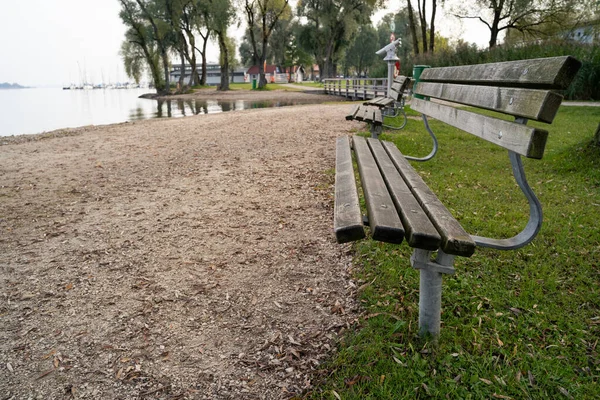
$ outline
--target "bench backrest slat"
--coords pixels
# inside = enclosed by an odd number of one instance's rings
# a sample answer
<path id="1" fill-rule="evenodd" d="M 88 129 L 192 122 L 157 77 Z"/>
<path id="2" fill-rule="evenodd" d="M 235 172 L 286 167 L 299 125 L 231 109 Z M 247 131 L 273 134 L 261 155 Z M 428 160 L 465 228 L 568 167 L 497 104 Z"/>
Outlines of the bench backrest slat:
<path id="1" fill-rule="evenodd" d="M 394 79 L 391 88 L 391 90 L 388 97 L 390 97 L 397 101 L 401 99 L 409 84 L 411 79 L 405 76 L 399 76 Z"/>
<path id="2" fill-rule="evenodd" d="M 567 89 L 581 65 L 579 61 L 570 56 L 555 57 L 484 64 L 426 69 L 421 73 L 420 81 L 464 83 L 481 85 L 504 86 L 544 89 Z"/>
<path id="3" fill-rule="evenodd" d="M 528 89 L 472 85 L 425 82 L 419 82 L 415 89 L 415 93 L 430 97 L 499 112 L 511 115 L 548 123 L 552 123 L 562 101 L 562 96 L 552 91 Z"/>
<path id="4" fill-rule="evenodd" d="M 413 90 L 415 94 L 425 97 L 427 101 L 414 97 L 411 107 L 424 115 L 433 117 L 464 131 L 473 134 L 521 155 L 532 158 L 542 158 L 548 133 L 541 129 L 527 127 L 526 122 L 530 119 L 551 123 L 556 115 L 562 101 L 562 96 L 550 90 L 567 89 L 582 64 L 571 56 L 555 57 L 451 67 L 425 68 Z M 484 110 L 497 111 L 517 118 L 518 122 L 508 122 L 494 116 L 485 116 L 462 109 L 461 104 Z"/>
<path id="5" fill-rule="evenodd" d="M 411 108 L 423 114 L 427 115 L 498 145 L 527 157 L 540 159 L 543 155 L 548 133 L 544 130 L 513 122 L 502 120 L 487 116 L 429 101 L 413 98 L 411 102 Z"/>

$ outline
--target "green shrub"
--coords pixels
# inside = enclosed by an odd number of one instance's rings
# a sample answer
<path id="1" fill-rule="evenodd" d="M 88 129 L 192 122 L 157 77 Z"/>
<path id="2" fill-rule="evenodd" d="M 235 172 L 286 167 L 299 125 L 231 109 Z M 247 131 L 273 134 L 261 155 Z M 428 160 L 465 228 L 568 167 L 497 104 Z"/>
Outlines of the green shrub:
<path id="1" fill-rule="evenodd" d="M 401 75 L 412 76 L 413 65 L 429 65 L 433 67 L 438 67 L 508 61 L 537 58 L 570 55 L 581 61 L 583 65 L 571 86 L 564 94 L 567 99 L 574 100 L 600 100 L 600 46 L 596 45 L 579 43 L 562 40 L 550 40 L 521 46 L 498 46 L 491 50 L 478 49 L 475 45 L 460 41 L 455 47 L 437 51 L 432 54 L 427 53 L 401 59 Z M 376 76 L 386 76 L 387 66 L 382 62 L 373 72 L 381 73 L 380 69 L 386 72 Z"/>

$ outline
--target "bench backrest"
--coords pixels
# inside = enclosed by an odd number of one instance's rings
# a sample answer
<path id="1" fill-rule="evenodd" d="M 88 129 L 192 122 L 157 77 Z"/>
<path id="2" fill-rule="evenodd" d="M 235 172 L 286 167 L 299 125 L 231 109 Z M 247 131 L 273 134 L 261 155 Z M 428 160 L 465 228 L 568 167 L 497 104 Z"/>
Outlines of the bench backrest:
<path id="1" fill-rule="evenodd" d="M 542 158 L 548 134 L 546 130 L 525 126 L 526 121 L 530 119 L 547 123 L 552 122 L 562 101 L 562 96 L 552 90 L 563 90 L 567 88 L 582 65 L 579 61 L 569 56 L 453 67 L 431 68 L 423 70 L 419 81 L 413 89 L 413 93 L 441 101 L 430 101 L 412 97 L 411 108 L 425 115 L 430 116 L 524 156 L 532 158 Z M 465 110 L 451 103 L 457 103 L 486 110 L 491 110 L 515 117 L 517 122 L 510 121 Z"/>
<path id="2" fill-rule="evenodd" d="M 392 98 L 396 101 L 400 101 L 404 93 L 407 89 L 411 81 L 411 78 L 404 76 L 397 76 L 394 80 L 391 87 L 391 93 L 387 96 Z"/>

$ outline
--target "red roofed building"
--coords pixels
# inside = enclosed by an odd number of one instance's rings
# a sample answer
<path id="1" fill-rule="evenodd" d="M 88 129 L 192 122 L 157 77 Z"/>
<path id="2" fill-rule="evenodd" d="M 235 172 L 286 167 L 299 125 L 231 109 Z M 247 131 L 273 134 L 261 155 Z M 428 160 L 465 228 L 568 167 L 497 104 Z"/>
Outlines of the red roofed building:
<path id="1" fill-rule="evenodd" d="M 277 66 L 273 65 L 266 65 L 265 71 L 265 77 L 267 81 L 267 82 L 271 82 L 271 78 L 275 76 L 278 72 Z M 259 67 L 258 65 L 254 65 L 248 69 L 247 74 L 251 82 L 254 79 L 259 80 Z"/>

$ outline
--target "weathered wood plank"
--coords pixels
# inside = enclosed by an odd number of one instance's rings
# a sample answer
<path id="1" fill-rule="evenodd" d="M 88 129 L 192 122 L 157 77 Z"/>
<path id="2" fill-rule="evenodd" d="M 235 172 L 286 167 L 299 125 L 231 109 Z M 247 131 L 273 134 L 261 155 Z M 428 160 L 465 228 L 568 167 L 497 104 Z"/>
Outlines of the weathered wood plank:
<path id="1" fill-rule="evenodd" d="M 364 116 L 365 108 L 364 106 L 359 105 L 357 112 L 354 117 L 355 120 L 362 121 Z"/>
<path id="2" fill-rule="evenodd" d="M 402 93 L 404 90 L 404 84 L 397 83 L 393 83 L 391 87 L 391 90 L 397 92 Z"/>
<path id="3" fill-rule="evenodd" d="M 372 113 L 369 107 L 367 106 L 363 106 L 363 113 L 362 120 L 364 120 L 368 122 L 371 120 L 372 120 Z"/>
<path id="4" fill-rule="evenodd" d="M 410 105 L 412 109 L 426 115 L 434 118 L 493 143 L 527 157 L 541 159 L 543 155 L 548 134 L 546 130 L 482 115 L 429 101 L 413 98 Z"/>
<path id="5" fill-rule="evenodd" d="M 372 125 L 374 116 L 373 109 L 369 107 L 367 107 L 365 111 L 365 113 L 363 117 L 364 121 Z"/>
<path id="6" fill-rule="evenodd" d="M 412 79 L 405 76 L 399 76 L 394 79 L 393 84 L 392 86 L 397 85 L 399 85 L 397 87 L 399 92 L 404 92 L 408 87 Z"/>
<path id="7" fill-rule="evenodd" d="M 355 136 L 353 139 L 354 148 L 360 173 L 363 190 L 373 239 L 379 241 L 400 244 L 404 237 L 404 230 L 398 214 L 381 174 L 364 137 Z"/>
<path id="8" fill-rule="evenodd" d="M 393 90 L 392 90 L 390 94 L 390 98 L 391 98 L 395 101 L 400 101 L 401 97 L 402 99 L 403 93 L 401 92 L 397 92 Z"/>
<path id="9" fill-rule="evenodd" d="M 362 104 L 367 105 L 369 105 L 379 107 L 381 108 L 386 107 L 390 105 L 394 102 L 394 99 L 387 97 L 380 97 L 367 101 Z"/>
<path id="10" fill-rule="evenodd" d="M 562 102 L 562 96 L 552 91 L 542 90 L 484 86 L 463 85 L 442 83 L 419 82 L 413 91 L 417 94 L 500 112 L 511 115 L 541 121 L 551 124 Z"/>
<path id="11" fill-rule="evenodd" d="M 395 100 L 392 98 L 388 98 L 390 97 L 386 98 L 382 101 L 380 103 L 381 106 L 386 107 L 393 105 Z"/>
<path id="12" fill-rule="evenodd" d="M 354 173 L 350 146 L 349 137 L 345 136 L 337 138 L 336 145 L 336 163 L 335 186 L 334 221 L 334 230 L 337 242 L 342 243 L 363 239 L 365 235 Z"/>
<path id="13" fill-rule="evenodd" d="M 411 78 L 407 78 L 406 76 L 400 75 L 396 77 L 395 77 L 393 81 L 394 83 L 405 84 L 406 80 Z"/>
<path id="14" fill-rule="evenodd" d="M 469 235 L 429 188 L 418 174 L 404 157 L 393 143 L 389 142 L 382 142 L 391 159 L 423 209 L 427 214 L 439 233 L 442 239 L 441 249 L 448 254 L 458 255 L 468 257 L 474 253 L 476 245 Z"/>
<path id="15" fill-rule="evenodd" d="M 360 105 L 356 105 L 351 111 L 347 116 L 346 114 L 346 120 L 350 120 L 354 119 L 356 115 L 360 108 Z"/>
<path id="16" fill-rule="evenodd" d="M 374 139 L 367 139 L 369 145 L 389 190 L 392 198 L 400 215 L 401 220 L 405 230 L 407 243 L 412 247 L 428 250 L 437 250 L 441 243 L 441 237 L 396 168 L 390 158 L 383 146 L 381 141 Z"/>
<path id="17" fill-rule="evenodd" d="M 570 84 L 581 66 L 581 62 L 570 56 L 555 57 L 534 59 L 463 66 L 432 68 L 425 69 L 421 75 L 420 80 L 425 81 L 456 83 L 464 83 L 481 85 L 524 87 L 542 89 L 566 89 Z"/>
<path id="18" fill-rule="evenodd" d="M 370 99 L 364 102 L 363 105 L 377 105 L 379 101 L 380 101 L 385 98 L 381 97 L 375 97 L 377 98 Z"/>
<path id="19" fill-rule="evenodd" d="M 373 114 L 373 123 L 374 125 L 379 126 L 383 124 L 383 116 L 381 110 L 382 109 L 375 109 Z"/>

